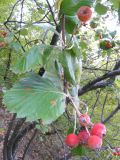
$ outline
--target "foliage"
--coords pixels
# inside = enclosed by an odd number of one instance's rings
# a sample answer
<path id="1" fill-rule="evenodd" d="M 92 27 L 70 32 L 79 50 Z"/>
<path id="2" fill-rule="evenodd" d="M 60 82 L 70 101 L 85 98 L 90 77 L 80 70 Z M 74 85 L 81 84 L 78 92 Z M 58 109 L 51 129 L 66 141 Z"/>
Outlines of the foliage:
<path id="1" fill-rule="evenodd" d="M 114 1 L 88 0 L 58 0 L 54 3 L 49 3 L 49 1 L 24 1 L 18 2 L 6 0 L 7 1 L 0 1 L 0 6 L 4 4 L 4 7 L 0 8 L 0 19 L 1 31 L 7 31 L 7 36 L 0 36 L 0 42 L 4 42 L 5 46 L 0 48 L 0 56 L 1 60 L 0 65 L 0 81 L 1 85 L 5 91 L 3 97 L 3 102 L 9 112 L 17 113 L 17 117 L 22 118 L 26 117 L 28 121 L 39 121 L 43 123 L 43 125 L 50 124 L 57 120 L 61 122 L 64 113 L 65 115 L 67 109 L 68 109 L 72 118 L 72 126 L 67 126 L 63 129 L 65 133 L 72 127 L 76 117 L 73 111 L 77 109 L 81 112 L 88 109 L 88 113 L 91 115 L 94 122 L 100 121 L 104 122 L 119 104 L 120 94 L 119 95 L 120 87 L 120 80 L 119 76 L 120 64 L 120 53 L 119 49 L 120 43 L 118 31 L 115 29 L 111 31 L 108 28 L 109 18 L 112 19 L 112 23 L 116 23 L 120 16 L 119 12 L 120 2 L 119 0 Z M 87 6 L 91 7 L 93 11 L 93 15 L 90 21 L 85 24 L 79 21 L 76 15 L 77 11 L 81 6 Z M 111 130 L 116 134 L 118 129 L 113 127 L 118 119 L 119 113 L 118 112 L 110 117 L 110 123 L 107 123 L 108 133 L 107 138 L 110 142 L 112 138 L 112 134 Z M 87 150 L 85 154 L 84 147 L 72 150 L 73 155 L 89 155 L 89 153 L 94 157 L 94 152 Z M 108 147 L 107 155 L 111 156 L 108 145 L 107 140 L 103 144 Z M 111 42 L 112 47 L 106 48 L 105 42 Z M 111 145 L 115 146 L 116 142 L 113 140 Z M 41 68 L 45 70 L 45 73 L 41 73 Z M 77 132 L 79 128 L 78 126 L 75 126 Z M 7 13 L 3 12 L 7 7 Z M 91 26 L 94 21 L 95 27 Z M 67 122 L 64 120 L 63 125 Z M 117 139 L 120 134 L 117 134 Z M 105 157 L 106 153 L 102 156 Z M 120 127 L 117 123 L 118 128 Z M 117 143 L 119 145 L 118 140 Z"/>

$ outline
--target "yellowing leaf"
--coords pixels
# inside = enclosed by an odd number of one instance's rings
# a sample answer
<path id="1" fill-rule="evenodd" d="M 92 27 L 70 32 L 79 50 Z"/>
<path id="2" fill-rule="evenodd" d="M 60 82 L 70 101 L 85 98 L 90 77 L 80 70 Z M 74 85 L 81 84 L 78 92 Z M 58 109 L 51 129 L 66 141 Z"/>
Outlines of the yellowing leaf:
<path id="1" fill-rule="evenodd" d="M 63 0 L 56 0 L 55 7 L 57 10 L 60 10 L 60 7 Z"/>

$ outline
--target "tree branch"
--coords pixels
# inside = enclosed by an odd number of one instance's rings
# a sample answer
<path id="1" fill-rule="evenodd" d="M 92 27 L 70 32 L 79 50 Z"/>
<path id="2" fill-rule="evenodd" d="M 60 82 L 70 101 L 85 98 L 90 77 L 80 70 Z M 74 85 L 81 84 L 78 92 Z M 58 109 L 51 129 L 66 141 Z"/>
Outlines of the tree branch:
<path id="1" fill-rule="evenodd" d="M 78 95 L 80 96 L 91 90 L 93 90 L 99 88 L 103 88 L 110 85 L 114 82 L 115 78 L 115 76 L 120 75 L 120 69 L 114 70 L 116 68 L 119 66 L 117 65 L 116 64 L 113 70 L 112 71 L 107 73 L 102 76 L 99 77 L 90 82 L 80 89 L 79 88 Z M 109 80 L 105 81 L 102 80 L 109 79 L 107 78 L 111 78 Z"/>
<path id="2" fill-rule="evenodd" d="M 118 104 L 118 105 L 111 113 L 104 121 L 101 122 L 104 123 L 104 124 L 110 120 L 120 109 L 120 104 Z"/>

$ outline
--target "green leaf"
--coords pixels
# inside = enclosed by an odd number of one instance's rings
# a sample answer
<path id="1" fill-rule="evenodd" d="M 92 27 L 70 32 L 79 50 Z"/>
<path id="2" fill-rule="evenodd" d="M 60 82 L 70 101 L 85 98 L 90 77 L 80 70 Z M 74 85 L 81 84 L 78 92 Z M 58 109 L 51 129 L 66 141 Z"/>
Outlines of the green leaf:
<path id="1" fill-rule="evenodd" d="M 72 50 L 70 50 L 72 55 L 78 57 L 78 58 L 81 57 L 81 52 L 80 48 L 78 48 L 77 44 L 73 44 L 75 45 L 70 49 Z"/>
<path id="2" fill-rule="evenodd" d="M 65 27 L 66 31 L 70 34 L 72 34 L 79 21 L 78 20 L 76 16 L 65 16 Z"/>
<path id="3" fill-rule="evenodd" d="M 75 67 L 75 72 L 74 70 L 75 74 L 75 78 L 77 83 L 79 84 L 80 82 L 81 77 L 82 73 L 82 60 L 80 58 L 78 62 L 76 59 L 76 63 L 74 69 Z"/>
<path id="4" fill-rule="evenodd" d="M 7 34 L 7 37 L 4 38 L 4 41 L 7 43 L 11 43 L 12 42 L 14 38 L 14 34 L 10 32 L 10 33 Z"/>
<path id="5" fill-rule="evenodd" d="M 78 146 L 78 147 L 72 149 L 71 151 L 72 155 L 76 156 L 77 155 L 81 156 L 86 154 L 87 150 L 86 148 L 82 146 Z"/>
<path id="6" fill-rule="evenodd" d="M 55 8 L 58 10 L 60 10 L 60 7 L 63 0 L 56 0 L 55 4 Z"/>
<path id="7" fill-rule="evenodd" d="M 53 46 L 48 45 L 47 47 L 47 44 L 44 50 L 42 60 L 43 58 L 43 64 L 47 64 L 45 63 L 48 62 L 50 56 L 54 48 L 53 47 Z"/>
<path id="8" fill-rule="evenodd" d="M 0 37 L 0 42 L 4 42 L 4 37 Z"/>
<path id="9" fill-rule="evenodd" d="M 75 57 L 73 56 L 69 53 L 65 51 L 63 51 L 63 54 L 62 52 L 59 58 L 60 58 L 60 62 L 62 65 L 64 69 L 65 76 L 68 81 L 73 84 L 76 84 L 75 75 L 74 71 Z"/>
<path id="10" fill-rule="evenodd" d="M 39 45 L 41 46 L 35 46 L 30 49 L 27 53 L 28 54 L 21 56 L 23 57 L 18 57 L 17 59 L 12 66 L 11 69 L 14 73 L 21 73 L 19 74 L 24 73 L 30 71 L 34 69 L 39 65 L 42 65 L 42 56 L 44 49 L 45 46 L 43 45 Z"/>
<path id="11" fill-rule="evenodd" d="M 61 4 L 61 11 L 60 9 L 61 13 L 62 13 L 66 15 L 72 16 L 76 14 L 77 10 L 82 6 L 92 6 L 93 4 L 93 0 L 63 0 Z"/>
<path id="12" fill-rule="evenodd" d="M 81 49 L 86 49 L 87 47 L 87 43 L 86 43 L 83 41 L 81 41 L 80 44 Z"/>
<path id="13" fill-rule="evenodd" d="M 44 10 L 40 8 L 38 8 L 38 12 L 41 14 L 45 14 L 45 10 Z"/>
<path id="14" fill-rule="evenodd" d="M 20 30 L 20 34 L 24 36 L 28 35 L 28 30 L 24 28 L 25 29 L 22 29 Z"/>
<path id="15" fill-rule="evenodd" d="M 45 52 L 47 53 L 46 54 L 47 57 L 45 58 L 46 60 L 46 62 L 44 66 L 46 71 L 56 74 L 57 70 L 56 69 L 55 63 L 58 59 L 59 56 L 62 52 L 60 48 L 51 46 L 53 47 L 53 48 L 49 50 L 51 51 L 47 52 L 45 51 L 48 51 L 46 50 L 45 49 L 44 55 L 45 53 Z"/>
<path id="16" fill-rule="evenodd" d="M 108 10 L 109 9 L 105 6 L 99 3 L 97 3 L 95 7 L 95 11 L 99 14 L 102 15 L 106 14 L 106 13 Z"/>
<path id="17" fill-rule="evenodd" d="M 63 81 L 61 81 L 58 75 L 59 74 L 56 74 L 46 71 L 43 77 L 49 79 L 52 83 L 53 81 L 53 83 L 56 87 L 57 88 L 60 90 L 63 90 L 63 86 L 62 88 L 63 84 Z"/>
<path id="18" fill-rule="evenodd" d="M 21 46 L 19 42 L 11 42 L 10 44 L 10 48 L 11 48 L 17 52 L 19 52 L 21 48 Z"/>
<path id="19" fill-rule="evenodd" d="M 44 125 L 45 124 L 49 124 L 54 121 L 60 116 L 64 113 L 65 109 L 65 94 L 61 91 L 63 90 L 58 89 L 53 82 L 46 78 L 40 77 L 39 75 L 35 74 L 31 74 L 31 75 L 23 79 L 4 94 L 4 99 L 3 101 L 9 111 L 13 113 L 17 113 L 17 116 L 20 118 L 26 117 L 28 121 L 35 121 L 39 119 L 41 119 Z"/>
<path id="20" fill-rule="evenodd" d="M 112 31 L 114 32 L 110 32 L 111 37 L 114 38 L 116 35 L 117 31 Z"/>
<path id="21" fill-rule="evenodd" d="M 110 0 L 116 10 L 117 8 L 118 10 L 119 6 L 120 0 Z"/>

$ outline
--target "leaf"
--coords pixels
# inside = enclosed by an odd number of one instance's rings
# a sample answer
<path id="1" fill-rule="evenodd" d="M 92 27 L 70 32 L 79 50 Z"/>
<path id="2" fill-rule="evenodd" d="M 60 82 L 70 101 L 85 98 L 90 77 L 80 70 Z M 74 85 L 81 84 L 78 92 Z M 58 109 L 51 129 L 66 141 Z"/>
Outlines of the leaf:
<path id="1" fill-rule="evenodd" d="M 48 79 L 53 82 L 53 83 L 59 90 L 63 90 L 63 86 L 62 88 L 63 84 L 62 86 L 63 82 L 64 81 L 61 81 L 58 75 L 59 74 L 54 74 L 50 72 L 48 72 L 46 71 L 43 77 Z"/>
<path id="2" fill-rule="evenodd" d="M 10 32 L 10 33 L 7 34 L 7 37 L 4 38 L 5 42 L 9 44 L 10 43 L 12 42 L 14 38 L 14 34 Z"/>
<path id="3" fill-rule="evenodd" d="M 78 62 L 76 59 L 75 70 L 75 78 L 77 83 L 79 84 L 80 82 L 81 77 L 82 73 L 82 60 L 80 58 Z"/>
<path id="4" fill-rule="evenodd" d="M 28 35 L 28 30 L 24 28 L 25 29 L 22 29 L 20 30 L 20 34 L 24 36 Z"/>
<path id="5" fill-rule="evenodd" d="M 61 5 L 61 4 L 63 0 L 56 0 L 55 5 L 56 8 L 59 12 Z"/>
<path id="6" fill-rule="evenodd" d="M 77 44 L 74 44 L 70 51 L 72 52 L 70 53 L 74 56 L 78 57 L 78 59 L 81 55 L 81 51 L 80 48 L 78 48 Z"/>
<path id="7" fill-rule="evenodd" d="M 37 8 L 39 13 L 41 14 L 45 14 L 45 10 L 44 10 L 41 8 Z"/>
<path id="8" fill-rule="evenodd" d="M 20 118 L 26 117 L 28 121 L 35 121 L 39 119 L 41 119 L 44 125 L 45 124 L 49 124 L 54 121 L 61 115 L 62 115 L 65 110 L 65 94 L 59 89 L 55 86 L 53 82 L 46 78 L 40 77 L 40 76 L 36 74 L 32 74 L 27 77 L 23 79 L 4 94 L 4 99 L 3 101 L 9 111 L 13 113 L 17 113 L 17 116 Z"/>
<path id="9" fill-rule="evenodd" d="M 118 10 L 119 6 L 120 0 L 110 0 L 116 10 L 117 8 Z"/>
<path id="10" fill-rule="evenodd" d="M 106 14 L 106 13 L 108 10 L 109 9 L 105 6 L 99 3 L 97 3 L 95 7 L 95 11 L 99 14 L 102 15 Z"/>
<path id="11" fill-rule="evenodd" d="M 63 66 L 66 79 L 71 83 L 74 84 L 76 83 L 75 79 L 74 68 L 75 61 L 75 57 L 73 56 L 69 53 L 65 51 L 62 51 L 64 52 L 60 55 L 59 59 L 62 66 Z"/>
<path id="12" fill-rule="evenodd" d="M 78 20 L 76 16 L 65 16 L 65 27 L 66 31 L 70 34 L 72 34 L 79 21 Z"/>
<path id="13" fill-rule="evenodd" d="M 87 43 L 86 43 L 83 41 L 81 41 L 80 44 L 81 49 L 86 49 L 87 47 Z"/>
<path id="14" fill-rule="evenodd" d="M 17 52 L 19 52 L 21 48 L 21 46 L 19 42 L 12 42 L 9 44 L 11 46 L 9 47 L 13 49 Z"/>
<path id="15" fill-rule="evenodd" d="M 45 50 L 47 58 L 46 56 L 45 60 L 46 58 L 45 69 L 46 71 L 56 74 L 57 70 L 56 69 L 55 63 L 58 59 L 59 56 L 62 52 L 60 48 L 51 46 L 54 48 L 50 49 L 50 50 L 48 53 L 47 50 Z"/>
<path id="16" fill-rule="evenodd" d="M 48 60 L 51 54 L 51 53 L 53 50 L 54 49 L 53 46 L 47 45 L 49 46 L 46 46 L 44 50 L 42 60 L 43 58 L 43 64 L 47 64 L 46 63 Z"/>
<path id="17" fill-rule="evenodd" d="M 66 15 L 72 16 L 76 14 L 77 10 L 82 6 L 92 6 L 93 4 L 93 0 L 63 0 L 61 4 L 61 11 L 60 9 L 61 13 L 62 13 Z"/>
<path id="18" fill-rule="evenodd" d="M 72 155 L 76 156 L 77 155 L 81 156 L 86 154 L 87 150 L 85 147 L 79 145 L 78 147 L 72 149 L 71 151 Z"/>
<path id="19" fill-rule="evenodd" d="M 111 37 L 114 38 L 116 35 L 117 31 L 112 31 L 114 32 L 110 32 Z"/>
<path id="20" fill-rule="evenodd" d="M 40 46 L 35 46 L 30 49 L 26 54 L 26 55 L 21 56 L 23 57 L 18 57 L 17 59 L 12 66 L 11 69 L 14 73 L 21 73 L 19 74 L 24 73 L 30 71 L 34 69 L 39 65 L 41 64 L 42 66 L 42 56 L 44 49 L 45 46 L 43 45 L 38 45 Z"/>

